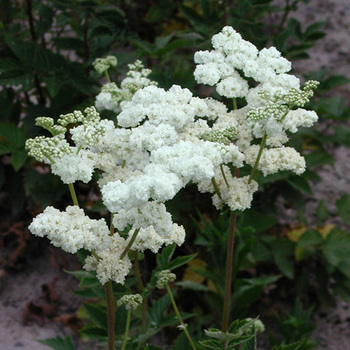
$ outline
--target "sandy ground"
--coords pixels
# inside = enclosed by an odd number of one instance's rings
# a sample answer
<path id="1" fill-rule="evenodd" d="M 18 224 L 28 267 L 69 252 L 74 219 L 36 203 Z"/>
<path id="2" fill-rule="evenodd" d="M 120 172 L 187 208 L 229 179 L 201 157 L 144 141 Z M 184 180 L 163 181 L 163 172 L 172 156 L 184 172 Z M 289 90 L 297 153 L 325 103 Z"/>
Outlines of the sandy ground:
<path id="1" fill-rule="evenodd" d="M 74 332 L 54 318 L 60 316 L 73 313 L 80 301 L 70 295 L 69 290 L 76 287 L 76 282 L 52 264 L 48 264 L 49 259 L 49 253 L 38 252 L 38 258 L 21 271 L 0 276 L 0 350 L 7 350 L 17 349 L 26 350 L 44 350 L 49 348 L 37 343 L 35 339 L 44 339 L 60 335 L 74 334 Z M 299 11 L 295 15 L 305 26 L 309 23 L 315 21 L 326 21 L 325 30 L 328 34 L 326 38 L 322 39 L 310 53 L 311 60 L 294 62 L 293 66 L 298 74 L 304 73 L 322 68 L 326 68 L 333 74 L 345 75 L 350 77 L 350 0 L 313 0 L 306 4 L 300 4 Z M 325 199 L 331 213 L 335 213 L 335 200 L 345 193 L 350 193 L 350 150 L 344 147 L 339 147 L 332 150 L 337 160 L 334 167 L 326 166 L 319 170 L 324 182 L 313 185 L 315 196 L 308 201 L 309 215 L 312 216 L 319 200 Z M 315 320 L 317 327 L 314 336 L 319 343 L 317 349 L 340 350 L 350 350 L 350 309 L 349 305 L 338 299 L 335 306 L 332 310 L 320 311 Z M 49 317 L 30 317 L 25 321 L 24 313 L 30 302 L 35 306 L 48 304 L 42 294 L 42 285 L 49 284 L 55 281 L 55 291 L 59 297 L 55 304 L 55 309 Z M 82 342 L 74 335 L 76 349 L 85 349 L 89 346 Z M 289 222 L 294 220 L 294 212 L 286 210 L 283 215 Z M 347 95 L 350 90 L 349 86 L 341 88 L 342 95 Z M 90 350 L 97 348 L 89 345 Z"/>

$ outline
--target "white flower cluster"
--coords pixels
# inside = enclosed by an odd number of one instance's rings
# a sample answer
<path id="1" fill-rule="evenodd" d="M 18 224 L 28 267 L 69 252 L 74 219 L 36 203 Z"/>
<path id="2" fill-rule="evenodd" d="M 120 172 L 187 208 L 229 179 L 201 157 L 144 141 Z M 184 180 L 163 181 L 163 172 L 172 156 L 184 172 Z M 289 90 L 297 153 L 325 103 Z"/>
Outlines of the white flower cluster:
<path id="1" fill-rule="evenodd" d="M 33 221 L 31 229 L 34 234 L 49 237 L 53 243 L 72 253 L 83 247 L 94 252 L 86 261 L 84 269 L 95 271 L 102 284 L 110 280 L 123 283 L 132 265 L 127 253 L 127 249 L 143 251 L 148 249 L 155 253 L 164 245 L 174 244 L 181 245 L 185 238 L 184 228 L 174 223 L 164 204 L 189 183 L 196 183 L 200 191 L 213 193 L 213 204 L 220 210 L 226 205 L 233 211 L 250 209 L 254 193 L 258 190 L 255 169 L 260 170 L 265 176 L 281 170 L 290 170 L 300 175 L 305 169 L 305 160 L 294 148 L 283 146 L 288 140 L 288 132 L 295 133 L 299 127 L 310 127 L 317 119 L 316 113 L 302 109 L 312 96 L 316 83 L 311 81 L 300 88 L 299 79 L 286 73 L 291 69 L 291 64 L 273 47 L 259 51 L 254 45 L 244 40 L 231 27 L 226 27 L 212 38 L 213 51 L 196 52 L 195 59 L 197 65 L 195 76 L 198 82 L 216 86 L 217 92 L 226 97 L 245 97 L 245 107 L 229 111 L 225 104 L 210 98 L 203 99 L 193 96 L 189 90 L 176 85 L 167 90 L 158 87 L 148 77 L 150 73 L 139 61 L 129 66 L 130 71 L 119 87 L 113 83 L 106 84 L 96 99 L 96 108 L 101 109 L 110 109 L 117 112 L 117 126 L 111 121 L 101 119 L 94 107 L 87 108 L 84 115 L 77 111 L 60 117 L 56 126 L 51 118 L 39 118 L 37 123 L 52 133 L 52 138 L 39 137 L 26 142 L 30 155 L 51 165 L 53 171 L 66 183 L 78 181 L 90 182 L 95 169 L 99 174 L 98 184 L 101 191 L 103 203 L 114 216 L 113 222 L 116 232 L 108 234 L 108 229 L 104 222 L 88 219 L 79 208 L 68 207 L 66 212 L 62 213 L 50 207 Z M 233 176 L 230 169 L 239 168 L 247 164 L 254 170 L 249 176 L 239 177 Z M 65 136 L 68 131 L 75 146 L 66 141 Z M 248 85 L 247 78 L 256 80 L 253 89 Z M 256 145 L 253 138 L 262 138 L 261 146 Z"/>
<path id="2" fill-rule="evenodd" d="M 284 91 L 283 89 L 298 88 L 300 84 L 298 79 L 292 75 L 284 74 L 291 70 L 291 63 L 281 56 L 280 52 L 273 47 L 259 51 L 253 44 L 242 39 L 241 35 L 232 28 L 227 26 L 218 34 L 213 36 L 212 43 L 214 50 L 210 51 L 202 51 L 196 52 L 194 59 L 197 64 L 194 75 L 197 82 L 214 86 L 219 94 L 228 98 L 237 97 L 247 97 L 250 92 L 248 82 L 243 78 L 251 78 L 262 85 L 259 89 L 265 89 L 270 91 L 276 89 Z"/>
<path id="3" fill-rule="evenodd" d="M 29 227 L 32 234 L 41 237 L 47 236 L 53 245 L 61 248 L 67 252 L 71 253 L 75 253 L 82 248 L 89 250 L 97 250 L 109 245 L 110 241 L 109 236 L 109 229 L 104 219 L 96 220 L 92 220 L 84 214 L 84 211 L 76 206 L 68 206 L 64 212 L 62 212 L 54 208 L 49 206 L 33 220 Z"/>
<path id="4" fill-rule="evenodd" d="M 108 70 L 109 68 L 117 65 L 117 60 L 115 56 L 108 56 L 105 58 L 98 58 L 94 60 L 93 65 L 96 71 L 101 74 Z"/>
<path id="5" fill-rule="evenodd" d="M 134 64 L 128 64 L 129 71 L 126 76 L 122 81 L 119 88 L 115 83 L 108 83 L 102 86 L 102 91 L 97 95 L 95 105 L 98 111 L 106 110 L 110 110 L 116 113 L 120 112 L 120 106 L 126 101 L 131 100 L 133 96 L 138 90 L 151 85 L 157 85 L 157 82 L 151 80 L 147 77 L 151 74 L 151 70 L 144 68 L 144 67 L 141 61 L 137 60 Z"/>
<path id="6" fill-rule="evenodd" d="M 141 295 L 139 294 L 128 294 L 130 295 L 125 295 L 120 298 L 117 302 L 117 305 L 118 307 L 125 306 L 126 310 L 136 310 L 138 306 L 142 303 L 143 300 Z"/>
<path id="7" fill-rule="evenodd" d="M 98 280 L 104 285 L 110 280 L 114 281 L 118 283 L 123 284 L 127 275 L 130 271 L 132 264 L 127 254 L 125 257 L 121 258 L 123 252 L 127 245 L 126 241 L 116 233 L 110 239 L 111 241 L 107 248 L 103 249 L 102 247 L 96 251 L 98 258 L 94 255 L 88 256 L 85 261 L 84 269 L 88 271 L 96 271 Z"/>
<path id="8" fill-rule="evenodd" d="M 278 147 L 269 149 L 265 149 L 262 154 L 260 161 L 258 165 L 258 169 L 264 174 L 264 176 L 275 173 L 281 170 L 290 170 L 294 172 L 298 175 L 302 174 L 306 168 L 305 160 L 294 148 L 282 146 Z M 259 146 L 253 144 L 245 153 L 246 162 L 252 166 L 253 166 L 257 157 L 259 150 Z"/>

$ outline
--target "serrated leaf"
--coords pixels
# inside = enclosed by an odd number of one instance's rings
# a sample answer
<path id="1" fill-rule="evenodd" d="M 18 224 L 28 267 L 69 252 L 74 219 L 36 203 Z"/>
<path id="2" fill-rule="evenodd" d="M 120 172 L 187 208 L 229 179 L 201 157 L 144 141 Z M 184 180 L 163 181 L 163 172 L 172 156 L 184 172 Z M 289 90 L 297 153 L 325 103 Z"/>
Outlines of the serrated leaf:
<path id="1" fill-rule="evenodd" d="M 338 210 L 339 217 L 340 216 L 347 225 L 350 225 L 350 195 L 348 194 L 346 194 L 336 201 L 336 205 Z"/>
<path id="2" fill-rule="evenodd" d="M 90 320 L 96 324 L 97 326 L 107 330 L 107 315 L 106 308 L 98 305 L 89 303 L 85 303 L 84 306 L 89 316 L 90 316 Z"/>
<path id="3" fill-rule="evenodd" d="M 350 79 L 344 76 L 334 75 L 332 75 L 323 81 L 321 83 L 319 87 L 322 90 L 326 90 L 328 91 L 340 86 L 345 85 L 350 83 Z"/>
<path id="4" fill-rule="evenodd" d="M 167 267 L 166 268 L 166 269 L 171 270 L 173 270 L 177 268 L 186 264 L 197 256 L 197 253 L 195 254 L 184 256 L 180 256 L 169 262 Z"/>
<path id="5" fill-rule="evenodd" d="M 153 306 L 147 310 L 147 320 L 153 328 L 159 328 L 163 317 L 165 312 L 169 306 L 170 304 L 170 299 L 168 295 L 165 295 L 164 297 L 154 302 Z"/>
<path id="6" fill-rule="evenodd" d="M 108 337 L 108 335 L 105 329 L 99 327 L 93 326 L 87 326 L 80 330 L 80 332 L 81 334 L 91 339 L 95 339 L 100 340 L 105 342 Z"/>
<path id="7" fill-rule="evenodd" d="M 157 254 L 157 258 L 156 256 L 158 267 L 162 270 L 167 269 L 167 266 L 169 263 L 175 250 L 175 244 L 173 244 L 163 248 L 160 254 Z"/>
<path id="8" fill-rule="evenodd" d="M 334 127 L 335 135 L 335 142 L 344 145 L 348 147 L 350 147 L 350 130 L 347 128 L 343 126 L 338 125 Z"/>
<path id="9" fill-rule="evenodd" d="M 0 122 L 0 154 L 13 153 L 18 151 L 22 151 L 24 148 L 25 142 L 27 138 L 23 128 L 19 128 L 16 124 L 8 122 Z"/>
<path id="10" fill-rule="evenodd" d="M 323 243 L 323 238 L 320 232 L 316 230 L 310 229 L 303 233 L 298 242 L 298 246 L 299 245 L 303 247 L 307 247 L 313 245 L 318 245 Z"/>
<path id="11" fill-rule="evenodd" d="M 334 162 L 334 157 L 333 157 L 328 153 L 325 151 L 316 151 L 314 152 L 313 152 L 304 156 L 306 161 L 307 167 L 320 166 L 327 164 L 333 164 Z"/>
<path id="12" fill-rule="evenodd" d="M 63 339 L 62 337 L 58 336 L 55 338 L 44 340 L 38 340 L 38 342 L 53 349 L 58 350 L 74 350 L 74 345 L 71 336 L 68 336 Z"/>
<path id="13" fill-rule="evenodd" d="M 63 82 L 59 77 L 55 76 L 50 76 L 52 77 L 47 77 L 43 79 L 43 81 L 46 85 L 46 87 L 48 91 L 50 96 L 53 98 L 56 96 L 60 89 L 63 85 Z"/>
<path id="14" fill-rule="evenodd" d="M 79 286 L 82 287 L 86 287 L 99 286 L 100 284 L 97 278 L 93 277 L 84 277 L 82 278 L 81 278 Z"/>
<path id="15" fill-rule="evenodd" d="M 19 150 L 12 153 L 11 158 L 12 166 L 13 166 L 15 171 L 17 171 L 22 168 L 28 158 L 27 151 L 24 149 L 20 150 Z"/>
<path id="16" fill-rule="evenodd" d="M 276 264 L 280 270 L 284 275 L 290 279 L 293 279 L 294 277 L 294 265 L 292 261 L 287 257 L 281 254 L 276 253 L 275 255 L 274 253 L 274 260 Z"/>
<path id="17" fill-rule="evenodd" d="M 190 346 L 187 338 L 185 333 L 183 331 L 177 338 L 174 344 L 171 348 L 171 350 L 190 350 L 191 348 L 191 346 Z"/>
<path id="18" fill-rule="evenodd" d="M 322 251 L 324 255 L 330 264 L 336 267 L 342 260 L 347 259 L 350 255 L 350 236 L 348 232 L 345 232 L 338 229 L 334 229 L 326 236 L 325 241 L 322 247 Z"/>
<path id="19" fill-rule="evenodd" d="M 203 24 L 203 18 L 192 8 L 188 6 L 182 5 L 181 7 L 180 5 L 180 10 L 186 19 L 190 21 L 193 25 L 199 24 L 199 25 Z"/>
<path id="20" fill-rule="evenodd" d="M 255 336 L 253 337 L 244 344 L 242 346 L 241 350 L 256 350 L 256 338 Z"/>
<path id="21" fill-rule="evenodd" d="M 324 200 L 321 200 L 318 205 L 316 211 L 316 221 L 318 226 L 321 226 L 327 219 L 329 214 L 328 213 L 327 205 L 326 204 Z"/>
<path id="22" fill-rule="evenodd" d="M 14 58 L 8 57 L 0 59 L 0 73 L 11 71 L 22 71 L 23 73 L 23 66 L 21 62 Z M 1 78 L 1 73 L 0 76 Z"/>
<path id="23" fill-rule="evenodd" d="M 287 183 L 291 185 L 292 187 L 301 192 L 308 194 L 312 194 L 312 191 L 307 179 L 305 177 L 299 176 L 291 176 L 287 181 Z"/>
<path id="24" fill-rule="evenodd" d="M 199 341 L 200 344 L 207 348 L 218 350 L 219 349 L 224 349 L 224 343 L 223 345 L 220 341 L 214 340 L 205 340 L 203 341 Z"/>

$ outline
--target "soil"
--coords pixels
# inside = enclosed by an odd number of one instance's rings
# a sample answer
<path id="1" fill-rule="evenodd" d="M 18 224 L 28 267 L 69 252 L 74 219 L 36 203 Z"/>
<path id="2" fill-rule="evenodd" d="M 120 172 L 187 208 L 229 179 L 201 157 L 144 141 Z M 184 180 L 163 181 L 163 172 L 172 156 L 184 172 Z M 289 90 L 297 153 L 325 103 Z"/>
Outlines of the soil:
<path id="1" fill-rule="evenodd" d="M 62 267 L 68 270 L 79 269 L 79 263 L 74 258 L 54 248 L 49 249 L 40 243 L 37 247 L 46 248 L 35 251 L 31 260 L 27 260 L 20 270 L 0 270 L 0 350 L 44 350 L 49 348 L 36 342 L 36 340 L 59 336 L 73 335 L 76 349 L 98 349 L 97 345 L 84 343 L 73 330 L 78 326 L 75 316 L 76 311 L 80 306 L 80 301 L 70 291 L 77 287 L 77 281 L 62 271 Z M 300 20 L 304 27 L 315 21 L 325 21 L 326 37 L 318 42 L 310 52 L 311 60 L 293 62 L 293 66 L 298 76 L 311 71 L 325 68 L 333 74 L 350 76 L 350 0 L 311 0 L 308 4 L 300 3 L 298 12 L 292 15 Z M 331 214 L 335 214 L 335 200 L 345 193 L 350 193 L 350 148 L 338 147 L 331 150 L 336 159 L 335 166 L 325 166 L 318 171 L 324 181 L 312 184 L 314 196 L 307 199 L 307 215 L 311 223 L 319 200 L 324 199 Z M 338 298 L 332 310 L 320 310 L 313 319 L 317 326 L 313 337 L 318 343 L 317 350 L 350 350 L 350 306 Z M 281 213 L 281 220 L 287 223 L 297 223 L 296 212 L 285 208 Z M 344 96 L 349 96 L 350 85 L 346 85 L 336 91 Z M 333 221 L 337 224 L 344 224 L 334 216 Z"/>

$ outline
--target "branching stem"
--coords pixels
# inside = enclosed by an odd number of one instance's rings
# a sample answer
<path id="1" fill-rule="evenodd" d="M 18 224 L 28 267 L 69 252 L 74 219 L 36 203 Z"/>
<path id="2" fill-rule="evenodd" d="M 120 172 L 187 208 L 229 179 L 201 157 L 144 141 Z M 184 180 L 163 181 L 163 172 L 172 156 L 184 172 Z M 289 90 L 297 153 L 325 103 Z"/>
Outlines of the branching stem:
<path id="1" fill-rule="evenodd" d="M 126 255 L 134 242 L 140 230 L 141 229 L 136 229 L 133 234 L 133 235 L 130 240 L 128 244 L 125 248 L 120 257 L 120 259 L 123 259 Z"/>
<path id="2" fill-rule="evenodd" d="M 258 154 L 248 180 L 248 184 L 250 184 L 254 178 L 255 174 L 257 170 L 260 159 L 266 142 L 267 136 L 267 134 L 265 133 L 262 139 L 259 150 Z"/>

